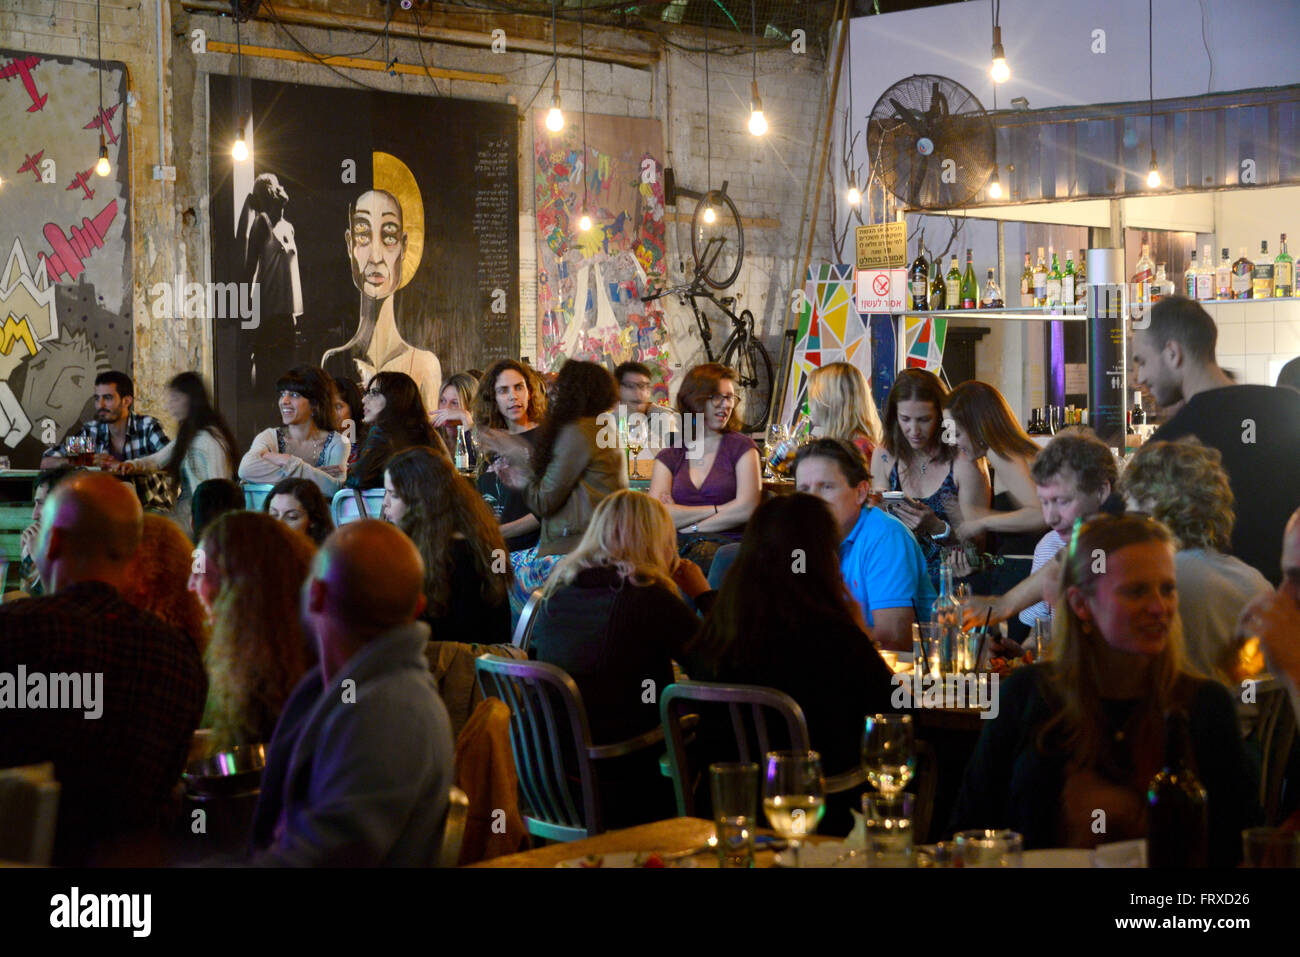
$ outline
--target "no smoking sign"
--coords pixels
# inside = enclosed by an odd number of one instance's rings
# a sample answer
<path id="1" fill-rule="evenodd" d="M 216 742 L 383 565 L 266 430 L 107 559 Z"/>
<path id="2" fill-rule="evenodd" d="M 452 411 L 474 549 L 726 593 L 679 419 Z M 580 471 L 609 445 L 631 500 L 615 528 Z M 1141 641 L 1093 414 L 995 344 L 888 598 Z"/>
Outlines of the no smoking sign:
<path id="1" fill-rule="evenodd" d="M 855 283 L 857 308 L 860 313 L 900 313 L 906 310 L 907 294 L 906 269 L 901 268 L 889 269 L 857 270 Z"/>

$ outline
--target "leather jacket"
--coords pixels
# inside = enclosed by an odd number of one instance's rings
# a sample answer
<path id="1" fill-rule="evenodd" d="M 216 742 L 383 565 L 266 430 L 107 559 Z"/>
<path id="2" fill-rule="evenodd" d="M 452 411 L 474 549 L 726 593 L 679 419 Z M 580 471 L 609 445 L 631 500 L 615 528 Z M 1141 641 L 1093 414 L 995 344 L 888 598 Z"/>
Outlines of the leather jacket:
<path id="1" fill-rule="evenodd" d="M 577 546 L 597 505 L 608 494 L 629 487 L 626 459 L 617 441 L 598 443 L 596 438 L 602 430 L 595 417 L 585 417 L 562 427 L 554 443 L 551 459 L 544 474 L 533 478 L 522 494 L 528 507 L 539 519 L 541 524 L 538 555 L 567 554 Z"/>

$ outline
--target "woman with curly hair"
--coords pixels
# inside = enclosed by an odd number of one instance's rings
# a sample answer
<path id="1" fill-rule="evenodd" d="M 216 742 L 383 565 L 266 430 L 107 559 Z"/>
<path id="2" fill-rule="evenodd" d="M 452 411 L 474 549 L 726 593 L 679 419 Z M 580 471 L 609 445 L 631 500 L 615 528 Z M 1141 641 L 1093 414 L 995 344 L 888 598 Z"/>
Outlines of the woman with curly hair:
<path id="1" fill-rule="evenodd" d="M 286 372 L 277 382 L 279 409 L 283 424 L 259 433 L 239 465 L 238 476 L 243 482 L 272 484 L 289 477 L 309 478 L 319 486 L 324 494 L 332 496 L 341 486 L 346 474 L 351 444 L 347 437 L 337 431 L 332 380 L 321 368 L 300 365 Z"/>
<path id="2" fill-rule="evenodd" d="M 521 491 L 527 508 L 541 519 L 539 542 L 536 548 L 510 554 L 517 581 L 511 602 L 520 609 L 533 589 L 540 587 L 561 557 L 576 549 L 595 509 L 604 497 L 628 485 L 626 460 L 618 446 L 615 423 L 609 412 L 617 401 L 617 387 L 611 373 L 600 365 L 570 359 L 562 366 L 555 382 L 555 396 L 532 453 L 526 440 L 491 428 L 481 430 L 481 445 L 507 459 L 498 465 L 498 473 L 506 484 Z"/>
<path id="3" fill-rule="evenodd" d="M 1240 685 L 1224 668 L 1223 656 L 1230 650 L 1237 620 L 1243 608 L 1255 597 L 1273 589 L 1261 572 L 1230 554 L 1235 502 L 1219 451 L 1189 437 L 1178 441 L 1160 441 L 1144 444 L 1132 458 L 1120 478 L 1118 488 L 1130 510 L 1148 514 L 1169 527 L 1179 545 L 1175 560 L 1180 612 L 1188 661 L 1200 673 L 1214 677 L 1236 690 Z"/>
<path id="4" fill-rule="evenodd" d="M 417 383 L 409 375 L 399 372 L 379 372 L 372 377 L 363 396 L 364 422 L 368 430 L 364 445 L 345 483 L 347 488 L 366 489 L 383 487 L 384 468 L 393 455 L 407 448 L 421 446 L 433 447 L 446 455 L 447 451 L 438 432 L 429 421 Z"/>
<path id="5" fill-rule="evenodd" d="M 504 431 L 523 440 L 534 451 L 540 432 L 539 428 L 546 411 L 546 390 L 541 378 L 532 368 L 513 359 L 505 359 L 494 364 L 480 380 L 473 407 L 473 418 L 481 427 Z M 521 493 L 503 482 L 497 471 L 496 455 L 486 455 L 479 458 L 478 490 L 496 516 L 507 544 L 512 552 L 530 549 L 537 545 L 540 532 L 540 521 L 528 508 Z"/>
<path id="6" fill-rule="evenodd" d="M 335 529 L 329 505 L 317 486 L 307 479 L 284 479 L 275 485 L 266 496 L 263 505 L 263 511 L 292 529 L 307 535 L 318 547 Z"/>
<path id="7" fill-rule="evenodd" d="M 509 595 L 511 576 L 505 544 L 491 511 L 446 455 L 427 447 L 414 447 L 398 453 L 389 462 L 384 474 L 384 514 L 414 542 L 424 561 L 426 606 L 421 617 L 432 628 L 432 639 L 491 644 L 509 642 L 511 626 Z"/>
<path id="8" fill-rule="evenodd" d="M 209 693 L 202 726 L 214 730 L 213 739 L 218 747 L 269 741 L 285 700 L 315 658 L 299 623 L 299 595 L 316 548 L 308 537 L 263 513 L 241 511 L 224 514 L 207 529 L 198 548 L 189 585 L 207 610 L 211 637 L 204 657 L 209 679 Z"/>
<path id="9" fill-rule="evenodd" d="M 129 588 L 122 593 L 125 599 L 140 608 L 150 612 L 191 639 L 199 653 L 203 653 L 208 642 L 204 608 L 196 595 L 187 587 L 192 569 L 193 543 L 176 523 L 168 517 L 154 513 L 146 513 L 144 517 L 141 543 L 134 559 Z"/>

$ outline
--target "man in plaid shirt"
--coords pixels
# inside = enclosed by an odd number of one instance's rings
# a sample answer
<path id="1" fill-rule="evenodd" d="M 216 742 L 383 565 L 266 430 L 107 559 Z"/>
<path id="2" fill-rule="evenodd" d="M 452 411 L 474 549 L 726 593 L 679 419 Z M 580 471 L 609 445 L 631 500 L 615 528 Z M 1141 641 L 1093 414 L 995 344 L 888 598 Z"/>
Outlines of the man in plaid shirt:
<path id="1" fill-rule="evenodd" d="M 152 454 L 163 448 L 170 441 L 162 426 L 154 417 L 133 412 L 134 393 L 132 380 L 122 372 L 108 371 L 97 375 L 94 386 L 95 419 L 84 424 L 81 434 L 92 437 L 94 443 L 95 465 L 102 467 Z M 54 467 L 66 461 L 61 446 L 55 446 L 45 451 L 41 464 L 42 468 Z"/>

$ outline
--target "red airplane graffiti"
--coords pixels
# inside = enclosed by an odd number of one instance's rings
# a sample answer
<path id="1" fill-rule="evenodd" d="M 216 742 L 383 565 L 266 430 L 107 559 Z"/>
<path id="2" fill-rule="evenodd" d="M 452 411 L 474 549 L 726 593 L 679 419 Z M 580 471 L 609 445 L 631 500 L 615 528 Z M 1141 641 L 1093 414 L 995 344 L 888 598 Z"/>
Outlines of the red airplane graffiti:
<path id="1" fill-rule="evenodd" d="M 42 231 L 50 246 L 53 254 L 46 260 L 46 269 L 51 280 L 58 283 L 66 273 L 68 281 L 75 280 L 84 270 L 84 259 L 89 257 L 96 249 L 103 247 L 106 235 L 118 212 L 117 200 L 113 199 L 93 219 L 83 217 L 80 225 L 69 225 L 67 235 L 55 222 L 47 222 Z"/>
<path id="2" fill-rule="evenodd" d="M 82 172 L 77 173 L 70 184 L 65 189 L 65 191 L 70 191 L 79 187 L 82 188 L 85 194 L 84 199 L 90 199 L 94 197 L 95 191 L 88 186 L 88 178 L 94 167 Z"/>
<path id="3" fill-rule="evenodd" d="M 0 68 L 0 78 L 7 79 L 19 76 L 25 89 L 32 101 L 31 105 L 27 108 L 27 112 L 40 111 L 48 100 L 48 94 L 38 94 L 35 81 L 31 74 L 31 70 L 39 64 L 40 60 L 38 56 L 29 56 L 23 59 L 11 59 L 7 64 Z"/>
<path id="4" fill-rule="evenodd" d="M 18 168 L 17 173 L 32 171 L 37 181 L 42 182 L 41 174 L 37 166 L 43 156 L 44 150 L 36 152 L 34 157 L 28 154 L 24 154 L 26 162 Z"/>
<path id="5" fill-rule="evenodd" d="M 110 143 L 117 144 L 118 138 L 113 131 L 111 123 L 113 117 L 120 104 L 116 104 L 105 110 L 101 108 L 95 118 L 85 125 L 82 129 L 102 129 L 107 136 Z"/>

